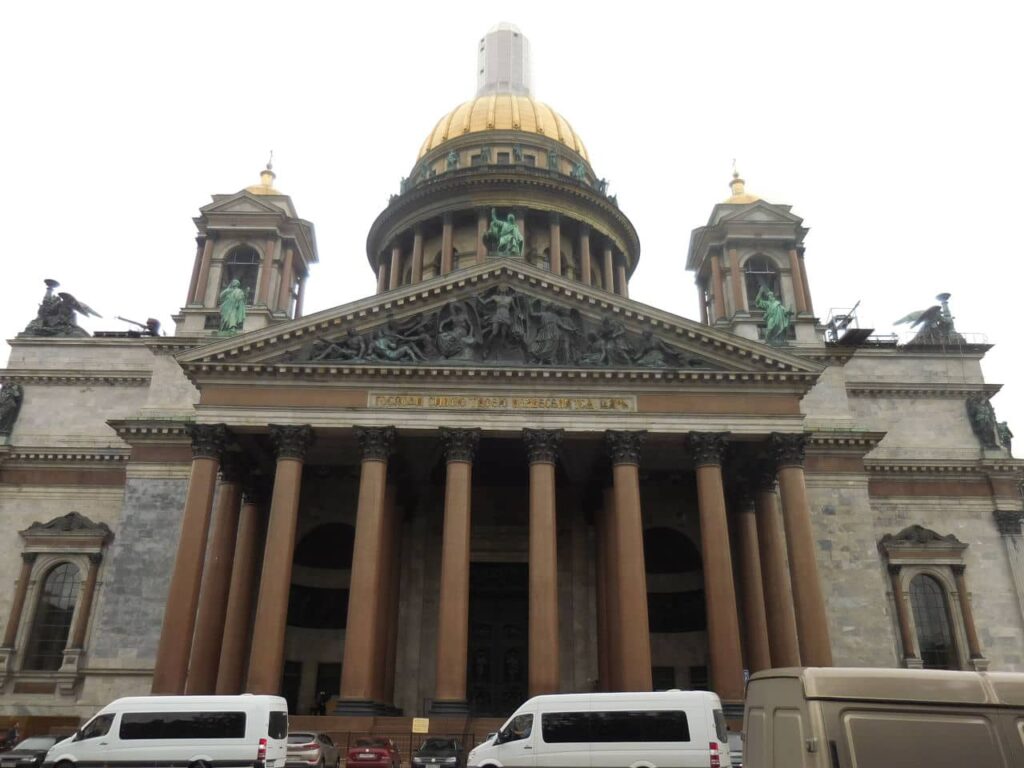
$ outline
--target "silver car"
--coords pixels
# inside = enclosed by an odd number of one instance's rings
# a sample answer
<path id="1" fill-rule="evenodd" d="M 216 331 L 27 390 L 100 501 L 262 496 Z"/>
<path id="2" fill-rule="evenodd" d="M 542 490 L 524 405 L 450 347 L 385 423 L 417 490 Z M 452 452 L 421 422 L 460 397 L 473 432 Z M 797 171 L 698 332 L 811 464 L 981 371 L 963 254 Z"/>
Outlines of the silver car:
<path id="1" fill-rule="evenodd" d="M 309 768 L 313 766 L 317 768 L 340 768 L 340 754 L 338 748 L 327 734 L 315 732 L 292 732 L 288 733 L 286 768 Z"/>

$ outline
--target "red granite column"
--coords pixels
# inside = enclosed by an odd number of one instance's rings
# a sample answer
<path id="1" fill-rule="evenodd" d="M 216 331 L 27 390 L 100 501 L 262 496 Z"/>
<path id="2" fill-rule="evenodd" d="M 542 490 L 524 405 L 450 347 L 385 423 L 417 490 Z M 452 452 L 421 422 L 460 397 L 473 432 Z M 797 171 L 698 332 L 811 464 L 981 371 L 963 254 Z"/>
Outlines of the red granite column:
<path id="1" fill-rule="evenodd" d="M 102 561 L 102 553 L 92 553 L 88 555 L 89 567 L 85 583 L 80 594 L 80 599 L 75 614 L 75 623 L 67 645 L 67 649 L 83 649 L 87 629 L 91 614 L 100 565 Z"/>
<path id="2" fill-rule="evenodd" d="M 485 263 L 487 256 L 487 248 L 484 237 L 488 230 L 489 226 L 488 209 L 477 209 L 477 243 L 476 247 L 477 259 L 477 263 Z"/>
<path id="3" fill-rule="evenodd" d="M 771 667 L 770 651 L 757 529 L 753 491 L 745 487 L 740 493 L 736 518 L 736 528 L 740 574 L 746 661 L 746 667 L 751 673 Z"/>
<path id="4" fill-rule="evenodd" d="M 273 308 L 278 311 L 288 312 L 290 308 L 294 269 L 294 247 L 286 247 L 285 254 L 278 294 L 277 307 Z"/>
<path id="5" fill-rule="evenodd" d="M 530 469 L 529 576 L 529 659 L 528 690 L 530 696 L 557 692 L 560 688 L 556 501 L 555 471 L 559 444 L 562 438 L 562 430 L 523 429 L 523 438 L 526 443 Z"/>
<path id="6" fill-rule="evenodd" d="M 400 245 L 396 243 L 392 248 L 391 256 L 389 280 L 389 289 L 392 290 L 399 287 L 401 282 L 402 268 L 402 253 Z"/>
<path id="7" fill-rule="evenodd" d="M 778 508 L 775 491 L 775 472 L 773 467 L 764 467 L 756 477 L 757 487 L 755 502 L 758 531 L 758 541 L 772 666 L 776 668 L 800 666 L 800 656 L 790 580 L 787 568 L 788 558 L 782 520 Z"/>
<path id="8" fill-rule="evenodd" d="M 7 649 L 13 649 L 17 640 L 17 635 L 23 612 L 32 570 L 37 553 L 21 553 L 22 563 L 9 616 L 6 624 L 2 648 Z"/>
<path id="9" fill-rule="evenodd" d="M 294 315 L 294 320 L 303 317 L 303 307 L 306 278 L 304 275 L 298 275 L 297 278 L 298 287 Z"/>
<path id="10" fill-rule="evenodd" d="M 436 684 L 435 697 L 430 714 L 441 716 L 450 714 L 465 715 L 468 711 L 466 696 L 468 642 L 469 574 L 472 479 L 472 463 L 479 440 L 479 430 L 441 428 L 441 435 L 447 467 L 445 494 L 440 593 L 438 619 Z"/>
<path id="11" fill-rule="evenodd" d="M 802 279 L 805 296 L 805 304 L 807 312 L 814 315 L 812 296 L 809 286 L 804 257 L 804 250 L 803 246 L 797 246 L 798 261 L 799 269 Z"/>
<path id="12" fill-rule="evenodd" d="M 805 314 L 808 310 L 806 302 L 806 292 L 800 262 L 795 244 L 790 243 L 788 253 L 796 314 Z"/>
<path id="13" fill-rule="evenodd" d="M 713 292 L 713 316 L 711 319 L 711 324 L 727 316 L 727 306 L 725 298 L 725 294 L 724 281 L 721 266 L 721 255 L 717 252 L 711 252 L 711 259 L 712 280 Z"/>
<path id="14" fill-rule="evenodd" d="M 744 302 L 744 289 L 742 275 L 740 268 L 737 248 L 733 247 L 728 249 L 728 255 L 734 311 L 734 314 L 739 313 L 748 313 L 748 305 Z"/>
<path id="15" fill-rule="evenodd" d="M 453 221 L 451 212 L 443 214 L 442 233 L 441 268 L 441 275 L 450 273 L 455 267 L 453 260 Z"/>
<path id="16" fill-rule="evenodd" d="M 640 448 L 645 436 L 645 432 L 606 431 L 606 441 L 612 463 L 614 512 L 609 532 L 613 550 L 613 569 L 609 573 L 612 588 L 617 590 L 617 615 L 612 617 L 617 638 L 616 653 L 620 670 L 618 683 L 624 691 L 651 691 L 653 686 L 652 676 L 642 519 L 638 469 Z"/>
<path id="17" fill-rule="evenodd" d="M 388 281 L 387 264 L 384 259 L 383 255 L 379 256 L 378 272 L 377 293 L 383 293 L 387 289 Z"/>
<path id="18" fill-rule="evenodd" d="M 721 465 L 727 446 L 726 433 L 704 433 L 690 432 L 689 443 L 696 470 L 707 619 L 711 686 L 724 702 L 738 702 L 744 699 L 743 666 L 728 525 L 721 470 Z"/>
<path id="19" fill-rule="evenodd" d="M 413 284 L 421 282 L 423 278 L 423 255 L 424 239 L 421 225 L 417 225 L 414 229 L 412 260 L 412 271 L 411 280 Z"/>
<path id="20" fill-rule="evenodd" d="M 374 714 L 377 708 L 373 698 L 380 683 L 385 640 L 378 635 L 381 628 L 381 614 L 387 602 L 382 592 L 383 580 L 385 540 L 390 533 L 385 527 L 385 508 L 388 460 L 393 450 L 396 433 L 394 427 L 372 428 L 356 427 L 362 457 L 349 597 L 338 714 Z"/>
<path id="21" fill-rule="evenodd" d="M 592 271 L 590 245 L 590 229 L 588 225 L 584 224 L 580 224 L 579 244 L 580 254 L 580 281 L 584 284 L 588 286 L 592 284 Z"/>
<path id="22" fill-rule="evenodd" d="M 616 267 L 616 273 L 617 281 L 616 292 L 625 298 L 628 298 L 629 294 L 628 289 L 628 282 L 625 262 L 625 258 L 623 255 Z"/>
<path id="23" fill-rule="evenodd" d="M 242 468 L 239 455 L 226 453 L 221 466 L 221 477 L 217 497 L 217 505 L 203 575 L 203 582 L 197 614 L 196 627 L 185 692 L 189 694 L 214 694 L 225 624 L 228 593 L 238 526 Z"/>
<path id="24" fill-rule="evenodd" d="M 203 246 L 199 272 L 197 277 L 195 290 L 192 303 L 196 303 L 206 306 L 215 306 L 216 296 L 207 297 L 207 293 L 209 274 L 212 262 L 212 252 L 214 243 L 216 238 L 212 233 L 207 233 Z M 208 303 L 208 298 L 213 298 L 214 304 Z"/>
<path id="25" fill-rule="evenodd" d="M 776 460 L 787 543 L 801 658 L 803 664 L 809 666 L 831 666 L 832 658 L 826 610 L 815 555 L 815 543 L 806 491 L 803 467 L 805 440 L 804 434 L 788 434 L 772 433 L 771 444 Z"/>
<path id="26" fill-rule="evenodd" d="M 965 566 L 955 564 L 952 568 L 956 583 L 959 604 L 967 638 L 969 655 L 971 660 L 981 659 L 983 656 L 975 622 L 969 593 L 967 588 L 965 576 Z"/>
<path id="27" fill-rule="evenodd" d="M 286 624 L 304 456 L 313 440 L 313 431 L 309 425 L 293 426 L 270 425 L 270 435 L 277 460 L 254 626 L 246 691 L 259 694 L 279 694 L 283 667 Z"/>
<path id="28" fill-rule="evenodd" d="M 241 694 L 244 684 L 246 664 L 250 650 L 252 611 L 255 600 L 256 579 L 259 568 L 259 546 L 263 524 L 264 496 L 254 477 L 249 475 L 243 485 L 243 495 L 236 536 L 224 630 L 217 675 L 215 694 Z"/>
<path id="29" fill-rule="evenodd" d="M 202 425 L 195 424 L 186 427 L 192 439 L 193 459 L 174 568 L 171 578 L 152 682 L 152 694 L 180 694 L 184 692 L 195 624 L 215 486 L 221 456 L 228 433 L 225 424 Z"/>
<path id="30" fill-rule="evenodd" d="M 916 641 L 910 616 L 910 610 L 907 600 L 907 596 L 903 588 L 901 578 L 901 566 L 889 564 L 888 568 L 897 616 L 903 653 L 903 664 L 910 668 L 921 668 L 917 652 Z"/>
<path id="31" fill-rule="evenodd" d="M 606 242 L 603 253 L 603 272 L 602 276 L 604 285 L 603 286 L 604 290 L 611 292 L 615 292 L 614 279 L 614 267 L 613 252 L 611 244 Z"/>
<path id="32" fill-rule="evenodd" d="M 551 271 L 555 274 L 561 276 L 562 272 L 561 245 L 561 235 L 560 218 L 558 213 L 550 213 L 550 246 L 549 251 L 550 255 Z"/>

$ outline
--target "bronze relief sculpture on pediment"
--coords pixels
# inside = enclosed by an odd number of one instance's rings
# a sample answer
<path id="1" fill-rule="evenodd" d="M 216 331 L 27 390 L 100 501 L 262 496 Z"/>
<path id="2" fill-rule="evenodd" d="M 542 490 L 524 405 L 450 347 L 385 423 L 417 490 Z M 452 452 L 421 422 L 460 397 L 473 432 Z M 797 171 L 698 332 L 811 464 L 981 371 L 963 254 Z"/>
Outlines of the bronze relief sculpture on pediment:
<path id="1" fill-rule="evenodd" d="M 582 315 L 574 309 L 502 286 L 468 298 L 450 301 L 440 308 L 399 320 L 393 319 L 374 330 L 362 333 L 351 327 L 340 337 L 320 336 L 299 357 L 307 362 L 513 364 L 570 367 L 595 367 L 709 369 L 709 362 L 667 343 L 651 330 L 635 333 L 609 313 L 598 321 Z"/>

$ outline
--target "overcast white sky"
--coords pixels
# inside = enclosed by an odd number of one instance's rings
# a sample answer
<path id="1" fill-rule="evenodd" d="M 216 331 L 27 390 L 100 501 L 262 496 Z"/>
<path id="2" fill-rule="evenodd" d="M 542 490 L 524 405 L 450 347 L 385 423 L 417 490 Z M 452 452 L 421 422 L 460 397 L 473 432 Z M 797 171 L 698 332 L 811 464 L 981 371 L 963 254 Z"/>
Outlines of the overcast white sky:
<path id="1" fill-rule="evenodd" d="M 256 182 L 269 149 L 274 149 L 278 188 L 292 196 L 301 216 L 315 223 L 321 260 L 309 282 L 306 309 L 311 312 L 367 296 L 376 286 L 364 252 L 367 229 L 414 163 L 420 145 L 439 117 L 475 93 L 476 42 L 498 20 L 516 22 L 532 44 L 534 95 L 562 112 L 584 140 L 597 174 L 605 177 L 640 234 L 643 254 L 631 284 L 631 297 L 694 319 L 698 316 L 693 276 L 683 270 L 689 231 L 706 222 L 713 204 L 725 198 L 734 156 L 752 194 L 791 206 L 809 227 L 806 260 L 817 313 L 860 302 L 861 325 L 890 333 L 893 321 L 948 291 L 959 331 L 984 335 L 996 345 L 983 362 L 988 380 L 1006 385 L 992 403 L 1024 444 L 1024 376 L 1021 363 L 1024 277 L 1018 184 L 1024 176 L 1020 3 L 725 3 L 443 2 L 428 3 L 178 2 L 5 2 L 0 10 L 0 203 L 4 218 L 0 291 L 0 335 L 10 339 L 33 318 L 48 276 L 105 316 L 82 324 L 93 330 L 127 328 L 113 317 L 169 319 L 185 299 L 195 250 L 192 218 L 213 193 L 230 193 Z"/>

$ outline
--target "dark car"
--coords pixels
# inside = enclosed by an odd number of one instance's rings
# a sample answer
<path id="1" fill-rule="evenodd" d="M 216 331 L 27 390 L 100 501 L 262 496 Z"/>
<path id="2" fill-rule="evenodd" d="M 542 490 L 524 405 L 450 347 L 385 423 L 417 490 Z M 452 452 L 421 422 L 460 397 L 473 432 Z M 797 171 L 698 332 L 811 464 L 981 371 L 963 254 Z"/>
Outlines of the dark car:
<path id="1" fill-rule="evenodd" d="M 327 734 L 315 732 L 288 732 L 286 767 L 291 768 L 316 766 L 314 768 L 339 768 L 341 762 L 339 749 Z"/>
<path id="2" fill-rule="evenodd" d="M 425 766 L 439 766 L 462 768 L 465 764 L 465 755 L 462 745 L 454 738 L 432 737 L 426 739 L 418 750 L 413 754 L 412 763 L 414 767 Z"/>
<path id="3" fill-rule="evenodd" d="M 12 750 L 0 754 L 0 768 L 34 768 L 41 765 L 47 753 L 60 739 L 52 736 L 33 736 L 24 739 L 15 745 Z"/>
<path id="4" fill-rule="evenodd" d="M 401 759 L 398 749 L 391 738 L 374 737 L 376 738 L 361 738 L 356 741 L 355 745 L 349 748 L 346 758 L 346 768 L 357 768 L 361 766 L 368 768 L 401 768 Z"/>

